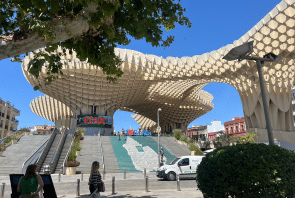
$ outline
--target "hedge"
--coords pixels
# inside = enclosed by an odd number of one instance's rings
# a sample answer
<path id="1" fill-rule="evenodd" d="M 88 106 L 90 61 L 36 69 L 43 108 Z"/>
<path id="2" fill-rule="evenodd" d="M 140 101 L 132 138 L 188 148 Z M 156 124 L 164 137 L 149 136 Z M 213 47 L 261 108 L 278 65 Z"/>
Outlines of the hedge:
<path id="1" fill-rule="evenodd" d="M 223 197 L 242 198 L 258 198 L 273 197 L 278 198 L 291 197 L 295 192 L 295 153 L 277 146 L 273 146 L 262 144 L 254 144 L 248 143 L 246 144 L 240 144 L 218 148 L 212 152 L 208 153 L 203 159 L 197 169 L 197 185 L 198 187 L 206 198 L 218 198 Z"/>

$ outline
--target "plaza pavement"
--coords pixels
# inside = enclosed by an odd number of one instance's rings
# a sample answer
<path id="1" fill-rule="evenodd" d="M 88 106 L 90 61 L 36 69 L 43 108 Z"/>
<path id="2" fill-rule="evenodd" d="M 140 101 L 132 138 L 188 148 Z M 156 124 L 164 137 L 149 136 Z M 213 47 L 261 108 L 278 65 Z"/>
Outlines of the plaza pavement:
<path id="1" fill-rule="evenodd" d="M 149 192 L 145 192 L 145 183 L 143 173 L 128 173 L 125 180 L 123 173 L 106 174 L 104 180 L 106 191 L 101 193 L 102 197 L 115 197 L 113 198 L 126 197 L 133 198 L 138 197 L 145 198 L 168 197 L 190 197 L 201 198 L 203 197 L 201 191 L 197 190 L 196 181 L 193 179 L 180 179 L 180 187 L 181 191 L 177 191 L 176 181 L 163 181 L 156 177 L 156 172 L 150 172 L 146 174 L 149 178 Z M 72 198 L 79 197 L 84 198 L 88 197 L 90 193 L 88 184 L 89 174 L 83 174 L 83 181 L 81 180 L 81 176 L 80 174 L 68 176 L 64 175 L 61 175 L 61 180 L 62 181 L 58 182 L 58 174 L 52 174 L 51 176 L 53 181 L 56 193 L 58 198 Z M 0 184 L 6 183 L 5 190 L 4 198 L 10 198 L 11 190 L 9 176 L 2 176 L 0 179 Z M 76 196 L 77 183 L 77 179 L 80 179 L 80 196 Z M 115 176 L 115 193 L 116 194 L 112 195 L 112 176 Z"/>

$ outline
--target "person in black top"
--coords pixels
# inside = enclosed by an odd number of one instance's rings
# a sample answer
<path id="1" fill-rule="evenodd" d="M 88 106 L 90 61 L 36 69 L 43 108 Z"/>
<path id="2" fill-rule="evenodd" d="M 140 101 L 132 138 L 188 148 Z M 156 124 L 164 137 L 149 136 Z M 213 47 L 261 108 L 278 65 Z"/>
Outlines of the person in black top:
<path id="1" fill-rule="evenodd" d="M 101 180 L 101 176 L 98 170 L 99 168 L 99 162 L 95 161 L 92 164 L 89 180 L 89 189 L 91 194 L 96 190 L 102 181 Z"/>

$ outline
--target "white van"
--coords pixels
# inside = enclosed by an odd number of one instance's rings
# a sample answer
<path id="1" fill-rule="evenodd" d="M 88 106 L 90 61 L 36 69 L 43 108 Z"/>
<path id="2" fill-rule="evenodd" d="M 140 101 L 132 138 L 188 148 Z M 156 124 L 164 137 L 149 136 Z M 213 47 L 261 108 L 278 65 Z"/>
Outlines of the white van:
<path id="1" fill-rule="evenodd" d="M 170 180 L 171 181 L 175 180 L 176 179 L 176 175 L 179 175 L 185 177 L 196 177 L 196 172 L 197 166 L 201 163 L 202 159 L 205 156 L 182 156 L 180 157 L 175 159 L 169 164 L 164 165 L 160 167 L 157 171 L 157 177 Z"/>

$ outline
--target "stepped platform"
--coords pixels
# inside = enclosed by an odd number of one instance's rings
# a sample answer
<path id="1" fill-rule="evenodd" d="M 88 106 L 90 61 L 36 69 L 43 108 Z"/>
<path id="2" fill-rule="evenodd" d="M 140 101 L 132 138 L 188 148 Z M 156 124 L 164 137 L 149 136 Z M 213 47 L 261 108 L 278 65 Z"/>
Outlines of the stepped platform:
<path id="1" fill-rule="evenodd" d="M 124 139 L 119 140 L 115 137 L 110 136 L 109 138 L 112 145 L 113 150 L 116 157 L 120 172 L 123 173 L 125 168 L 129 172 L 135 173 L 136 172 L 142 172 L 146 167 L 147 172 L 155 172 L 158 167 L 158 144 L 152 137 L 146 136 L 127 136 L 126 141 L 122 140 Z M 166 149 L 164 145 L 160 144 L 164 150 L 164 162 L 169 163 L 177 157 L 172 154 Z M 105 149 L 103 145 L 104 151 Z"/>
<path id="2" fill-rule="evenodd" d="M 13 173 L 17 174 L 21 174 L 22 172 L 22 166 L 24 162 L 50 138 L 50 135 L 25 135 L 15 144 L 10 145 L 3 153 L 3 157 L 0 157 L 0 174 L 1 176 L 5 176 Z"/>
<path id="3" fill-rule="evenodd" d="M 160 137 L 160 144 L 164 146 L 168 151 L 177 157 L 183 156 L 190 155 L 191 152 L 186 145 L 182 145 L 177 142 L 174 137 Z M 158 137 L 152 137 L 153 138 L 158 144 Z M 165 150 L 164 151 L 165 153 Z"/>
<path id="4" fill-rule="evenodd" d="M 101 167 L 100 168 L 100 172 L 102 169 L 102 159 L 100 150 L 99 137 L 100 136 L 84 136 L 84 140 L 80 141 L 82 142 L 80 143 L 82 148 L 80 152 L 80 157 L 79 155 L 76 159 L 79 163 L 80 161 L 80 166 L 77 167 L 76 171 L 79 172 L 83 171 L 83 174 L 90 174 L 92 162 L 94 161 L 98 161 L 100 163 Z"/>

